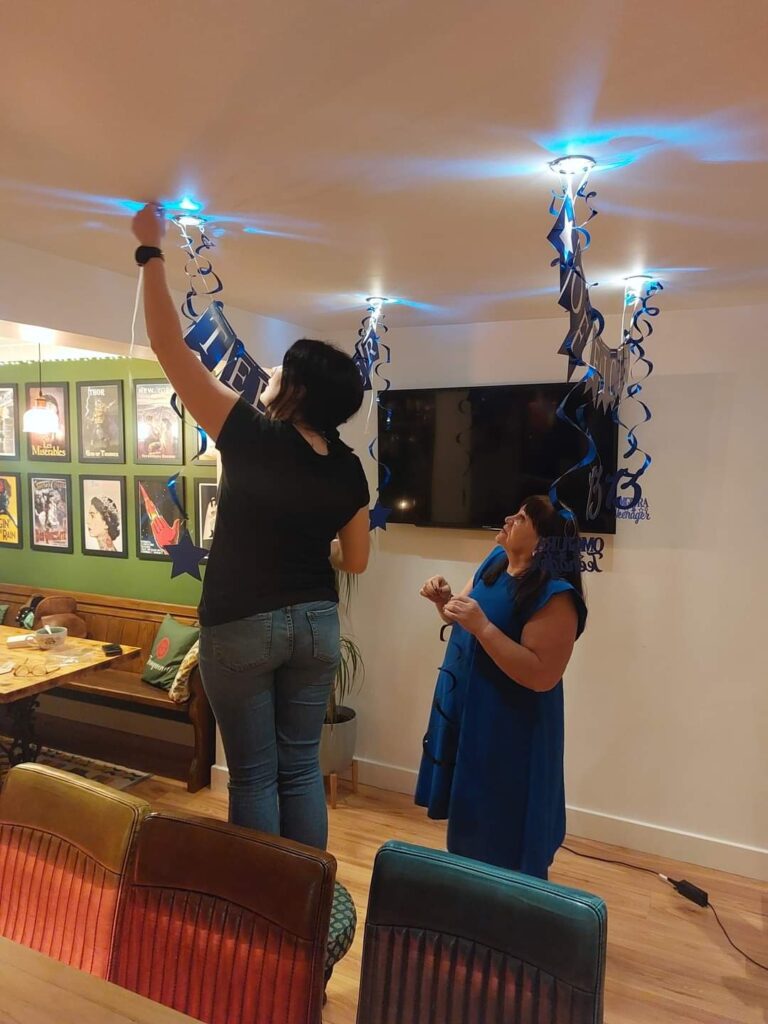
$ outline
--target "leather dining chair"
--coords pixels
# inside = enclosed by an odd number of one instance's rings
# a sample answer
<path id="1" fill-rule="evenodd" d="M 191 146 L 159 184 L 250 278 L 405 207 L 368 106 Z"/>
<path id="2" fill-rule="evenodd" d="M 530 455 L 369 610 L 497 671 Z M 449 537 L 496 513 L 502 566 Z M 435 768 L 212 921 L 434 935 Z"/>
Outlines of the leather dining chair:
<path id="1" fill-rule="evenodd" d="M 446 853 L 390 841 L 379 852 L 375 861 L 365 929 L 358 1024 L 598 1024 L 602 1021 L 606 939 L 606 908 L 601 898 Z"/>
<path id="2" fill-rule="evenodd" d="M 114 933 L 119 893 L 128 857 L 141 822 L 150 810 L 145 802 L 114 789 L 47 766 L 25 762 L 9 770 L 0 798 L 0 935 L 91 974 L 106 978 Z"/>
<path id="3" fill-rule="evenodd" d="M 320 1024 L 322 1006 L 325 957 L 336 864 L 329 854 L 282 839 L 209 819 L 153 814 L 145 821 L 132 858 L 121 903 L 110 981 L 209 1024 Z"/>

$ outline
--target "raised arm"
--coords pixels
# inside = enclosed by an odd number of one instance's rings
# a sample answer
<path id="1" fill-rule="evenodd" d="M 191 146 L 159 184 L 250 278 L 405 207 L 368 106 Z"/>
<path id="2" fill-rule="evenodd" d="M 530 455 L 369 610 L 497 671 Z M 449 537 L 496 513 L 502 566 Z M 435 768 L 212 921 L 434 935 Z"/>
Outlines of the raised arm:
<path id="1" fill-rule="evenodd" d="M 151 258 L 143 270 L 144 308 L 147 332 L 152 349 L 172 386 L 196 422 L 215 440 L 238 397 L 235 392 L 226 387 L 209 372 L 184 341 L 177 312 L 167 284 L 164 261 L 160 258 Z M 147 204 L 133 219 L 133 232 L 141 245 L 160 247 L 167 223 L 158 204 Z"/>

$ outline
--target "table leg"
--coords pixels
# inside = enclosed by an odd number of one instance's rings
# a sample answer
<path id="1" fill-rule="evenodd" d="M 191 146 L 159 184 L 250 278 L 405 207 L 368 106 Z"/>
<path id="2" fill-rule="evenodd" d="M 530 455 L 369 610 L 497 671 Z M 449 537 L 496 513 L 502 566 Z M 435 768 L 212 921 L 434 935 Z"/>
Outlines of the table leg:
<path id="1" fill-rule="evenodd" d="M 41 747 L 35 738 L 34 721 L 35 713 L 39 703 L 38 698 L 34 696 L 20 699 L 11 704 L 10 709 L 12 724 L 12 741 L 8 753 L 9 762 L 11 766 L 27 761 L 36 761 Z"/>

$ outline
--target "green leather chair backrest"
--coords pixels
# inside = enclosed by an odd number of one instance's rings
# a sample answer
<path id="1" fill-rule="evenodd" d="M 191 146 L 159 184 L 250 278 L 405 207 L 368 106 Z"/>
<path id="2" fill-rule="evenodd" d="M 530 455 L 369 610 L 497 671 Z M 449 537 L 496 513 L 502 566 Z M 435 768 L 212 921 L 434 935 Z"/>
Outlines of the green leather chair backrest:
<path id="1" fill-rule="evenodd" d="M 605 903 L 596 896 L 454 855 L 392 841 L 380 849 L 374 867 L 365 932 L 358 1024 L 598 1024 L 602 1023 L 607 919 Z"/>

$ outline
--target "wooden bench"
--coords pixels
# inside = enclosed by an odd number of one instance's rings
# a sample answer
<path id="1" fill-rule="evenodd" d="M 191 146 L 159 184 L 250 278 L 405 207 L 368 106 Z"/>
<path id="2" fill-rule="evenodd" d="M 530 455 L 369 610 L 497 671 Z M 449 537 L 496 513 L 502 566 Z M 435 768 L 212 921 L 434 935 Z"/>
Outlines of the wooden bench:
<path id="1" fill-rule="evenodd" d="M 187 778 L 188 792 L 196 792 L 210 784 L 211 768 L 215 758 L 215 721 L 202 686 L 199 670 L 195 667 L 189 679 L 190 699 L 182 704 L 172 701 L 166 692 L 141 681 L 141 674 L 154 642 L 157 630 L 165 615 L 169 614 L 185 625 L 197 625 L 196 610 L 190 606 L 170 605 L 147 601 L 0 583 L 0 604 L 10 605 L 4 623 L 13 624 L 20 608 L 25 606 L 33 594 L 69 596 L 76 600 L 78 613 L 87 623 L 89 639 L 140 647 L 143 655 L 127 662 L 120 668 L 95 671 L 51 691 L 53 695 L 189 723 L 194 729 L 194 747 Z"/>

